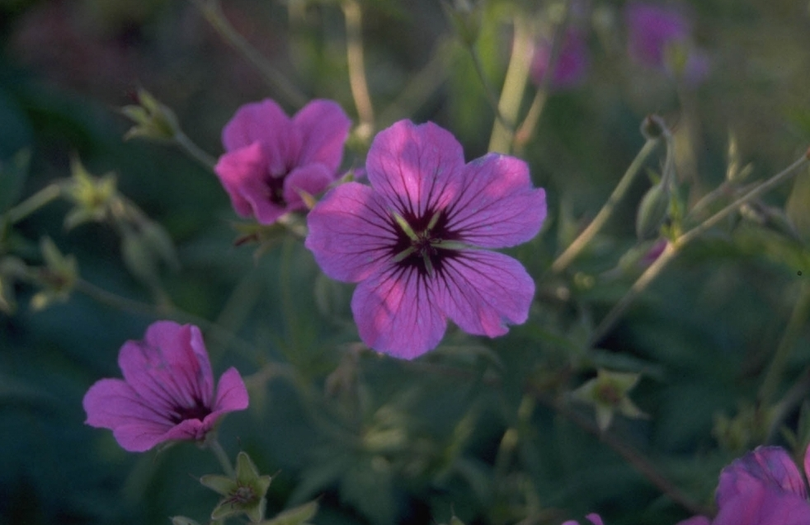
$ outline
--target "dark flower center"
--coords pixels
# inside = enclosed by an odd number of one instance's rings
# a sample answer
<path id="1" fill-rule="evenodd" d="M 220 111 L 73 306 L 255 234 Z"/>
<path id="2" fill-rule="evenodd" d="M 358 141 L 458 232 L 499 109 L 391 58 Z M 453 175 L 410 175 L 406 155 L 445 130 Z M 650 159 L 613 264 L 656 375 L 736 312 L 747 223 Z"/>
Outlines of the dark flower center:
<path id="1" fill-rule="evenodd" d="M 270 201 L 275 204 L 282 207 L 286 207 L 287 203 L 284 197 L 284 181 L 288 173 L 284 173 L 280 175 L 269 174 L 266 179 L 265 182 L 267 186 L 267 196 Z"/>
<path id="2" fill-rule="evenodd" d="M 201 421 L 213 411 L 199 399 L 195 399 L 194 405 L 190 407 L 178 406 L 175 407 L 173 412 L 170 416 L 170 420 L 175 424 L 179 424 L 183 421 L 193 419 L 197 419 Z"/>
<path id="3" fill-rule="evenodd" d="M 448 217 L 444 210 L 427 210 L 424 215 L 418 216 L 410 212 L 401 215 L 393 213 L 391 218 L 394 229 L 398 237 L 392 248 L 392 255 L 396 263 L 403 269 L 416 269 L 420 275 L 426 275 L 431 276 L 435 273 L 441 274 L 446 260 L 457 256 L 460 236 L 448 228 Z"/>

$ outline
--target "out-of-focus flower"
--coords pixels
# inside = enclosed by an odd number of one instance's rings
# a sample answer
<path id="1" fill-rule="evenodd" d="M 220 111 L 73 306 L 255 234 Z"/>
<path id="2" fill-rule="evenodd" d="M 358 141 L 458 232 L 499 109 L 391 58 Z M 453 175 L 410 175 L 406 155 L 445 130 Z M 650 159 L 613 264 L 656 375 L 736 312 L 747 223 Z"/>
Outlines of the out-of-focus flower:
<path id="1" fill-rule="evenodd" d="M 598 427 L 603 431 L 609 427 L 615 414 L 618 413 L 629 418 L 638 418 L 645 417 L 643 413 L 633 402 L 629 396 L 629 392 L 638 382 L 640 375 L 635 373 L 614 372 L 600 369 L 597 373 L 597 377 L 586 382 L 572 393 L 573 398 L 581 402 L 589 404 L 594 407 Z"/>
<path id="2" fill-rule="evenodd" d="M 87 415 L 86 423 L 92 426 L 111 429 L 118 443 L 126 450 L 136 452 L 146 451 L 163 442 L 178 440 L 202 441 L 224 414 L 248 408 L 248 393 L 239 372 L 231 367 L 221 376 L 215 390 L 209 359 L 200 330 L 194 325 L 182 325 L 169 321 L 158 321 L 149 326 L 143 341 L 128 341 L 121 348 L 118 360 L 125 379 L 103 379 L 95 383 L 84 396 L 83 405 Z"/>
<path id="3" fill-rule="evenodd" d="M 603 525 L 603 521 L 599 515 L 595 513 L 592 513 L 585 516 L 593 525 Z M 577 521 L 570 520 L 563 523 L 562 525 L 579 525 Z"/>
<path id="4" fill-rule="evenodd" d="M 712 525 L 810 525 L 810 504 L 805 480 L 794 462 L 787 452 L 780 447 L 760 447 L 733 462 L 721 472 L 716 496 L 718 508 L 718 513 Z M 810 473 L 810 458 L 805 451 L 804 466 L 805 475 Z"/>
<path id="5" fill-rule="evenodd" d="M 344 144 L 348 135 L 350 119 L 336 102 L 324 100 L 313 100 L 290 119 L 274 101 L 267 100 L 242 106 L 223 129 L 222 140 L 226 153 L 221 156 L 214 169 L 228 194 L 235 211 L 245 217 L 253 216 L 261 224 L 271 224 L 288 212 L 307 208 L 301 193 L 312 195 L 320 193 L 339 176 L 337 171 L 342 159 Z"/>
<path id="6" fill-rule="evenodd" d="M 713 520 L 699 515 L 679 523 L 678 525 L 810 525 L 810 507 L 806 482 L 795 463 L 786 451 L 780 447 L 762 446 L 734 461 L 721 472 L 716 495 L 718 513 Z M 810 455 L 806 450 L 803 465 L 806 476 L 810 475 Z"/>
<path id="7" fill-rule="evenodd" d="M 511 156 L 489 154 L 465 165 L 461 146 L 450 133 L 432 123 L 417 126 L 409 121 L 400 121 L 377 135 L 369 150 L 366 168 L 371 187 L 350 181 L 331 190 L 308 215 L 309 234 L 306 244 L 327 276 L 342 281 L 359 283 L 352 300 L 352 310 L 363 342 L 371 348 L 402 358 L 414 358 L 435 347 L 444 335 L 448 317 L 467 333 L 496 337 L 507 333 L 507 323 L 525 323 L 534 293 L 534 282 L 518 261 L 488 249 L 509 247 L 528 241 L 538 233 L 546 215 L 545 190 L 533 188 L 526 163 Z"/>
<path id="8" fill-rule="evenodd" d="M 705 52 L 694 47 L 691 42 L 691 24 L 683 14 L 673 9 L 641 2 L 633 2 L 626 5 L 625 16 L 628 33 L 628 52 L 631 58 L 642 65 L 661 68 L 693 85 L 701 82 L 708 75 L 710 67 L 709 58 Z"/>
<path id="9" fill-rule="evenodd" d="M 586 77 L 589 65 L 589 58 L 586 40 L 581 32 L 574 28 L 569 28 L 566 32 L 557 57 L 550 82 L 550 88 L 559 90 L 572 88 L 581 84 Z M 541 40 L 535 48 L 531 66 L 531 79 L 538 87 L 547 73 L 551 59 L 551 42 L 547 40 Z"/>

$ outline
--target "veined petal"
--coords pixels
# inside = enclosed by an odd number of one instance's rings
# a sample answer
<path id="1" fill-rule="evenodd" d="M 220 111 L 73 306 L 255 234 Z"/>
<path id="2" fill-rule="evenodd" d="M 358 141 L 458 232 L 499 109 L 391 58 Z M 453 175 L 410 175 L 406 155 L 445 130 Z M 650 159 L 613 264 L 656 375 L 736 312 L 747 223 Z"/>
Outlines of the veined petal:
<path id="1" fill-rule="evenodd" d="M 722 508 L 726 501 L 739 494 L 762 488 L 793 494 L 803 499 L 807 499 L 807 492 L 804 481 L 795 463 L 785 450 L 780 447 L 760 447 L 733 462 L 722 470 L 720 477 L 717 492 L 717 505 Z"/>
<path id="2" fill-rule="evenodd" d="M 399 358 L 412 359 L 436 347 L 446 331 L 446 319 L 437 307 L 433 297 L 433 293 L 425 279 L 415 269 L 403 269 L 393 265 L 360 283 L 354 293 L 351 305 L 361 338 L 366 345 L 376 350 Z"/>
<path id="3" fill-rule="evenodd" d="M 505 255 L 488 251 L 464 250 L 454 257 L 445 259 L 441 272 L 432 280 L 436 290 L 435 297 L 442 312 L 468 333 L 493 337 L 505 334 L 508 330 L 506 324 L 520 324 L 526 321 L 535 290 L 534 282 L 519 262 Z"/>
<path id="4" fill-rule="evenodd" d="M 329 277 L 346 282 L 358 282 L 379 271 L 394 255 L 389 252 L 396 239 L 396 234 L 387 212 L 381 204 L 379 199 L 369 187 L 357 183 L 351 182 L 339 186 L 329 191 L 307 216 L 309 232 L 305 242 L 306 247 L 312 251 L 318 264 Z"/>
<path id="5" fill-rule="evenodd" d="M 488 248 L 500 248 L 512 246 L 530 240 L 538 233 L 546 216 L 546 202 L 544 189 L 533 189 L 527 164 L 518 158 L 492 153 L 466 164 L 463 170 L 456 172 L 448 183 L 445 191 L 450 197 L 450 203 L 446 210 L 448 214 L 448 229 L 458 232 L 462 240 L 476 246 Z"/>
<path id="6" fill-rule="evenodd" d="M 337 103 L 327 100 L 313 100 L 298 112 L 293 119 L 294 126 L 300 131 L 301 141 L 301 147 L 299 161 L 300 166 L 312 163 L 319 163 L 325 165 L 332 173 L 337 170 L 342 160 L 344 144 L 348 136 L 351 121 L 342 108 Z"/>
<path id="7" fill-rule="evenodd" d="M 182 326 L 172 321 L 162 321 L 151 324 L 143 341 L 127 341 L 119 353 L 119 363 L 126 381 L 146 403 L 153 406 L 176 407 L 192 407 L 201 402 L 205 406 L 211 407 L 213 395 L 213 378 L 209 360 L 198 328 L 191 325 Z"/>
<path id="8" fill-rule="evenodd" d="M 317 195 L 326 189 L 330 183 L 334 181 L 335 172 L 328 169 L 324 164 L 315 163 L 303 166 L 294 170 L 285 178 L 283 196 L 289 210 L 303 209 L 306 207 L 298 190 L 302 190 L 311 195 Z"/>
<path id="9" fill-rule="evenodd" d="M 93 384 L 83 398 L 83 406 L 87 415 L 86 423 L 94 427 L 114 429 L 122 425 L 137 421 L 160 428 L 164 431 L 172 425 L 165 412 L 143 400 L 126 381 L 118 379 L 102 379 Z"/>
<path id="10" fill-rule="evenodd" d="M 402 214 L 410 213 L 417 216 L 423 216 L 427 209 L 440 209 L 447 205 L 452 195 L 446 191 L 447 184 L 455 178 L 464 165 L 463 152 L 461 146 L 451 133 L 430 122 L 418 126 L 407 120 L 401 120 L 377 135 L 372 143 L 367 158 L 367 174 L 372 187 L 384 197 L 390 206 Z"/>

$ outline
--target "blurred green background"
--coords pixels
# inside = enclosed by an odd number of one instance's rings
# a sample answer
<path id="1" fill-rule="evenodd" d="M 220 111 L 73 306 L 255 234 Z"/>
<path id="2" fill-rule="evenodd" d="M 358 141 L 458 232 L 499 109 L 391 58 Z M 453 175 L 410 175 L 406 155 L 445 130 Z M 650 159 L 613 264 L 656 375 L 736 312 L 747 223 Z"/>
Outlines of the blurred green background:
<path id="1" fill-rule="evenodd" d="M 13 155 L 27 148 L 32 160 L 19 200 L 70 174 L 71 157 L 78 157 L 92 175 L 115 172 L 119 190 L 171 235 L 182 269 L 161 268 L 161 287 L 173 306 L 168 307 L 121 262 L 121 239 L 109 225 L 88 223 L 66 231 L 62 224 L 70 204 L 59 200 L 3 232 L 0 254 L 40 265 L 39 238 L 48 234 L 62 253 L 75 255 L 85 287 L 40 312 L 27 304 L 38 289 L 20 281 L 13 284 L 18 309 L 0 316 L 0 524 L 167 523 L 170 516 L 186 515 L 204 523 L 218 498 L 194 480 L 218 469 L 213 457 L 187 443 L 163 453 L 129 454 L 120 449 L 108 431 L 85 427 L 81 399 L 88 387 L 101 377 L 118 377 L 117 352 L 124 340 L 141 338 L 148 323 L 163 316 L 202 322 L 215 373 L 235 364 L 249 381 L 251 408 L 227 417 L 220 438 L 228 451 L 247 450 L 263 473 L 276 475 L 268 495 L 270 513 L 319 497 L 318 524 L 446 523 L 454 513 L 467 523 L 558 523 L 596 510 L 612 525 L 674 523 L 690 513 L 655 486 L 613 446 L 593 434 L 589 407 L 558 409 L 553 401 L 594 375 L 596 366 L 643 373 L 631 396 L 648 419 L 616 419 L 610 436 L 642 456 L 693 501 L 710 508 L 719 469 L 743 451 L 764 441 L 792 445 L 782 432 L 765 433 L 755 394 L 797 302 L 810 293 L 810 184 L 806 171 L 763 202 L 787 213 L 795 228 L 786 234 L 758 216 L 736 218 L 691 247 L 652 286 L 595 350 L 584 346 L 589 332 L 640 273 L 609 272 L 635 243 L 635 206 L 649 183 L 639 179 L 606 230 L 563 276 L 546 275 L 551 261 L 595 214 L 644 142 L 638 126 L 648 113 L 659 113 L 677 130 L 679 171 L 690 202 L 724 181 L 732 137 L 740 165 L 752 165 L 751 180 L 768 177 L 800 156 L 810 142 L 810 6 L 806 1 L 708 0 L 657 4 L 681 9 L 692 20 L 694 41 L 711 57 L 710 75 L 700 86 L 681 86 L 665 73 L 632 64 L 626 55 L 623 1 L 580 2 L 571 19 L 586 31 L 591 66 L 582 86 L 550 94 L 535 135 L 523 151 L 536 184 L 547 190 L 550 216 L 539 238 L 509 252 L 522 260 L 539 285 L 529 322 L 497 340 L 477 339 L 452 328 L 438 350 L 414 362 L 395 361 L 360 348 L 348 305 L 352 288 L 324 278 L 299 239 L 280 236 L 260 258 L 251 246 L 234 247 L 236 216 L 215 176 L 170 146 L 121 138 L 130 125 L 118 111 L 143 87 L 176 112 L 186 134 L 213 156 L 221 154 L 220 130 L 240 105 L 271 96 L 292 112 L 297 109 L 219 38 L 192 2 L 174 0 L 0 0 L 0 176 L 8 177 Z M 456 134 L 470 160 L 486 152 L 494 114 L 466 50 L 455 37 L 439 2 L 432 0 L 362 0 L 365 65 L 379 130 L 400 118 L 436 122 Z M 344 18 L 338 1 L 223 0 L 223 11 L 235 28 L 308 98 L 335 98 L 358 123 L 348 77 Z M 492 86 L 500 87 L 508 62 L 513 14 L 524 13 L 546 29 L 564 4 L 559 1 L 487 1 L 477 48 Z M 810 437 L 800 413 L 810 356 L 810 332 L 802 318 L 778 395 L 793 395 L 783 420 L 801 442 Z M 366 144 L 355 136 L 345 154 L 345 168 L 362 166 Z M 522 108 L 527 109 L 535 87 L 529 86 Z M 647 167 L 661 169 L 657 156 Z"/>

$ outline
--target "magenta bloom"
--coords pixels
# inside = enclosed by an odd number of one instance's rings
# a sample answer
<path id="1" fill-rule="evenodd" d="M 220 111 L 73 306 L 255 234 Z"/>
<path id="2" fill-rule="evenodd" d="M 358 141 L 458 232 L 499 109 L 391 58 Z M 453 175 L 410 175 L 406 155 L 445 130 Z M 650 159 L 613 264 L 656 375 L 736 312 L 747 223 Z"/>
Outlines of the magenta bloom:
<path id="1" fill-rule="evenodd" d="M 435 347 L 444 335 L 448 317 L 466 332 L 493 337 L 507 333 L 506 323 L 525 323 L 534 292 L 534 282 L 518 261 L 487 249 L 512 246 L 530 240 L 538 233 L 546 214 L 545 192 L 532 187 L 526 163 L 516 158 L 492 153 L 465 165 L 461 144 L 448 132 L 432 123 L 417 126 L 409 121 L 401 121 L 376 135 L 368 154 L 366 168 L 371 187 L 352 182 L 334 188 L 308 214 L 309 234 L 305 242 L 326 274 L 336 280 L 359 283 L 352 300 L 352 310 L 363 342 L 371 348 L 410 360 Z"/>
<path id="2" fill-rule="evenodd" d="M 253 216 L 261 224 L 271 224 L 287 212 L 306 208 L 300 190 L 312 195 L 322 192 L 336 179 L 351 121 L 337 103 L 325 100 L 316 100 L 309 103 L 290 119 L 274 101 L 267 100 L 242 106 L 223 129 L 222 140 L 226 153 L 221 156 L 214 169 L 229 196 L 236 212 L 245 217 Z"/>
<path id="3" fill-rule="evenodd" d="M 805 480 L 794 462 L 784 449 L 777 447 L 760 447 L 733 462 L 722 471 L 716 495 L 719 511 L 712 524 L 717 525 L 810 525 L 810 504 Z M 804 460 L 805 474 L 810 474 L 810 458 L 806 452 Z"/>
<path id="4" fill-rule="evenodd" d="M 587 44 L 582 34 L 574 28 L 569 28 L 558 54 L 551 80 L 551 87 L 555 89 L 569 89 L 581 84 L 587 74 L 589 63 Z M 551 43 L 547 40 L 542 40 L 535 48 L 531 66 L 531 77 L 533 82 L 539 86 L 547 72 L 551 58 Z"/>
<path id="5" fill-rule="evenodd" d="M 603 525 L 603 521 L 599 515 L 594 513 L 590 513 L 585 517 L 594 525 Z M 570 520 L 563 523 L 562 525 L 579 525 L 575 520 Z"/>
<path id="6" fill-rule="evenodd" d="M 684 41 L 689 38 L 691 30 L 688 20 L 680 14 L 670 9 L 650 4 L 634 2 L 627 5 L 625 15 L 628 28 L 628 50 L 631 58 L 642 64 L 649 66 L 663 66 L 666 47 L 674 42 Z"/>
<path id="7" fill-rule="evenodd" d="M 203 440 L 206 434 L 213 429 L 218 419 L 226 413 L 248 408 L 248 394 L 239 372 L 234 368 L 228 369 L 220 378 L 215 391 L 210 363 L 200 330 L 194 325 L 182 325 L 169 321 L 158 321 L 148 327 L 144 341 L 127 341 L 119 352 L 119 364 L 125 379 L 102 379 L 90 387 L 83 400 L 88 425 L 111 429 L 118 443 L 126 450 L 136 452 L 146 451 L 163 442 L 177 440 Z"/>

